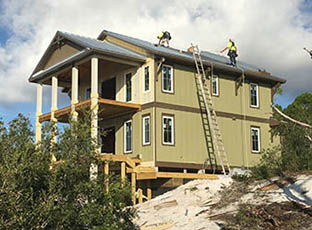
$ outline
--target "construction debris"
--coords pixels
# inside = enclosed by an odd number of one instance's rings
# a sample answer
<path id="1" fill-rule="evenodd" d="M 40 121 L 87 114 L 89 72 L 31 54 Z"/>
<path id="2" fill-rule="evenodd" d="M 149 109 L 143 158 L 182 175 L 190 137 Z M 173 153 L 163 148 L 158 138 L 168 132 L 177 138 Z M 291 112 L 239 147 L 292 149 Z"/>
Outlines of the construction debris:
<path id="1" fill-rule="evenodd" d="M 274 178 L 270 180 L 266 180 L 251 182 L 240 182 L 234 181 L 228 176 L 220 176 L 220 180 L 195 180 L 179 187 L 142 204 L 135 206 L 138 210 L 138 216 L 135 222 L 140 227 L 139 230 L 159 230 L 163 229 L 170 230 L 193 230 L 250 229 L 280 230 L 285 229 L 303 229 L 305 230 L 312 229 L 312 175 L 295 175 L 294 178 Z"/>

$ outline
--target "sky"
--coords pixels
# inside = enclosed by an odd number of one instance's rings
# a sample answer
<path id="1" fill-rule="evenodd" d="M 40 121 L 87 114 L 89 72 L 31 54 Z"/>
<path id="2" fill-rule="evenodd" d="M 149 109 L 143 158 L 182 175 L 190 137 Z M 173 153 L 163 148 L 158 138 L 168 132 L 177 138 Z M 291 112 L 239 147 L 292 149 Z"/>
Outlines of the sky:
<path id="1" fill-rule="evenodd" d="M 0 116 L 6 122 L 17 116 L 21 112 L 30 117 L 33 122 L 35 117 L 36 86 L 28 82 L 29 77 L 51 41 L 57 30 L 68 32 L 85 36 L 96 38 L 103 29 L 135 37 L 156 43 L 156 38 L 160 31 L 169 30 L 172 36 L 171 46 L 181 49 L 187 49 L 191 43 L 198 44 L 201 50 L 217 52 L 224 48 L 229 38 L 233 39 L 238 47 L 238 59 L 260 67 L 276 76 L 286 79 L 287 83 L 282 86 L 284 94 L 276 97 L 275 102 L 285 107 L 303 92 L 312 92 L 312 60 L 302 47 L 312 48 L 312 0 L 238 0 L 234 1 L 224 0 L 160 0 L 156 1 L 130 0 L 115 1 L 107 0 L 0 0 Z M 48 112 L 50 107 L 50 87 L 43 87 L 44 103 L 43 112 Z M 70 102 L 61 94 L 59 108 Z"/>

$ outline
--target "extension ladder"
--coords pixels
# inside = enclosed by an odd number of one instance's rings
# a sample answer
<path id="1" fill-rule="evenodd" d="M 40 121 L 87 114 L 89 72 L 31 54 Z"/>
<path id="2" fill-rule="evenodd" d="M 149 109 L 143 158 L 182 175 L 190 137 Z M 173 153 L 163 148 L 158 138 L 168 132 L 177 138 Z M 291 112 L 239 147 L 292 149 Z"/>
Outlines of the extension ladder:
<path id="1" fill-rule="evenodd" d="M 221 133 L 219 126 L 217 122 L 217 117 L 216 113 L 214 109 L 213 103 L 210 91 L 204 68 L 201 57 L 200 52 L 198 45 L 195 46 L 191 44 L 193 51 L 193 56 L 195 63 L 196 69 L 198 74 L 196 76 L 200 84 L 201 93 L 202 93 L 204 101 L 206 113 L 207 113 L 208 119 L 210 125 L 212 136 L 212 140 L 215 153 L 216 152 L 220 162 L 224 175 L 226 175 L 226 171 L 225 166 L 227 167 L 227 171 L 230 173 L 231 171 L 224 146 Z"/>

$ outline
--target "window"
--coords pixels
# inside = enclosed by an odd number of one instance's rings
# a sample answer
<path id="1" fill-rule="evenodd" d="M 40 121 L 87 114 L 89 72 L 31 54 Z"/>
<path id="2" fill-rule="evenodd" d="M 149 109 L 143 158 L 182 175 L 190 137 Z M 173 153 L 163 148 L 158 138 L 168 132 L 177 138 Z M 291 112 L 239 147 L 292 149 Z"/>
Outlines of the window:
<path id="1" fill-rule="evenodd" d="M 149 66 L 146 66 L 144 69 L 144 91 L 148 91 L 150 87 L 149 84 L 150 79 L 149 74 Z"/>
<path id="2" fill-rule="evenodd" d="M 172 145 L 174 145 L 174 120 L 172 116 L 163 116 L 163 144 Z"/>
<path id="3" fill-rule="evenodd" d="M 250 93 L 251 107 L 259 107 L 258 89 L 258 85 L 253 83 L 251 83 L 250 86 Z"/>
<path id="4" fill-rule="evenodd" d="M 251 142 L 252 152 L 257 153 L 261 152 L 260 151 L 260 128 L 252 127 L 251 128 Z"/>
<path id="5" fill-rule="evenodd" d="M 125 80 L 126 86 L 126 102 L 131 101 L 132 99 L 132 82 L 131 77 L 132 79 L 132 75 L 133 74 L 130 73 L 126 74 Z"/>
<path id="6" fill-rule="evenodd" d="M 132 152 L 132 122 L 131 120 L 124 122 L 124 152 L 127 153 Z"/>
<path id="7" fill-rule="evenodd" d="M 219 81 L 218 76 L 213 75 L 212 78 L 212 95 L 217 96 L 219 96 Z"/>
<path id="8" fill-rule="evenodd" d="M 86 91 L 86 100 L 90 99 L 91 97 L 91 88 L 87 88 Z"/>
<path id="9" fill-rule="evenodd" d="M 166 92 L 173 93 L 173 70 L 171 66 L 163 65 L 162 68 L 162 88 L 163 92 Z"/>
<path id="10" fill-rule="evenodd" d="M 150 144 L 150 116 L 146 116 L 144 117 L 143 118 L 143 122 L 142 127 L 143 125 L 143 145 L 147 145 Z"/>

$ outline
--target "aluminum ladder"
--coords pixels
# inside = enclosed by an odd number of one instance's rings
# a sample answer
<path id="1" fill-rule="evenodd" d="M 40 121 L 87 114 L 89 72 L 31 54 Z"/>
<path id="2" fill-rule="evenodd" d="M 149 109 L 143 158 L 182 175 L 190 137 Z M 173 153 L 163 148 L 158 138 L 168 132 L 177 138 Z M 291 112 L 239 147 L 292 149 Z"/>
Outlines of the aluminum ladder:
<path id="1" fill-rule="evenodd" d="M 194 46 L 192 43 L 191 45 L 193 52 L 193 56 L 197 72 L 196 77 L 200 83 L 200 87 L 203 97 L 206 111 L 211 129 L 214 150 L 217 154 L 222 168 L 222 172 L 226 175 L 226 166 L 229 174 L 231 171 L 224 146 L 221 133 L 219 126 L 217 122 L 217 117 L 216 113 L 214 109 L 212 98 L 209 87 L 204 68 L 198 45 Z"/>

